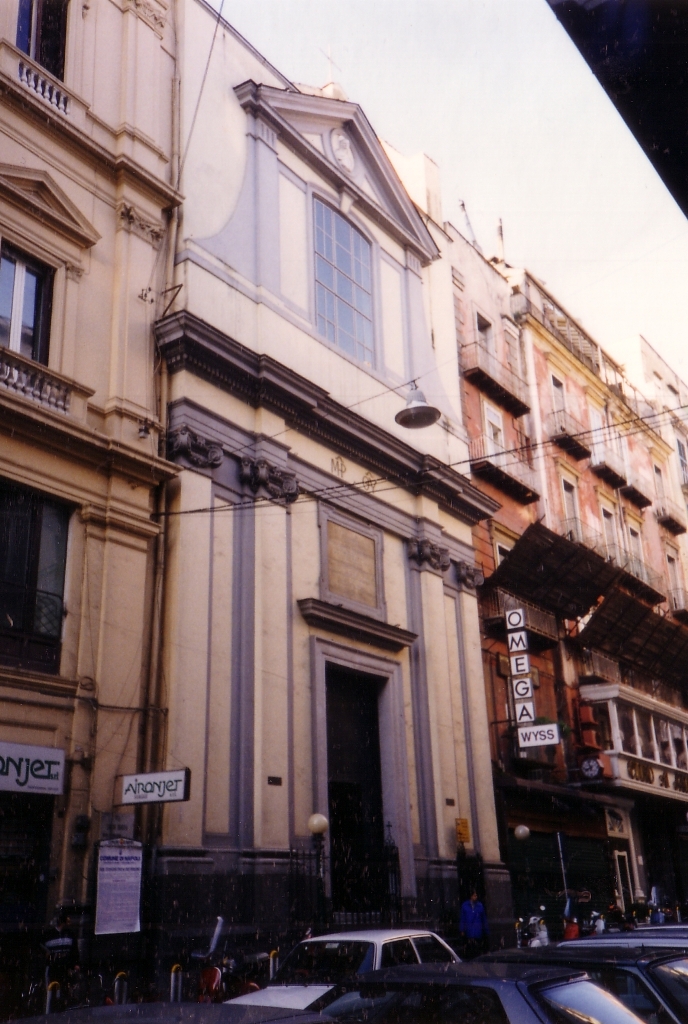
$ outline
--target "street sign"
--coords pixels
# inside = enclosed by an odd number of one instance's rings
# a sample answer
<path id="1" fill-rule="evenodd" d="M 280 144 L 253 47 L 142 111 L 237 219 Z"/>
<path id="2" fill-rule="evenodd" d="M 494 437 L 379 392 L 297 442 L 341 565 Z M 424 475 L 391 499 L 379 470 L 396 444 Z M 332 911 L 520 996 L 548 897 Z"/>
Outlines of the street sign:
<path id="1" fill-rule="evenodd" d="M 524 609 L 513 609 L 506 612 L 505 617 L 507 630 L 523 629 L 525 625 L 525 613 Z"/>
<path id="2" fill-rule="evenodd" d="M 515 701 L 527 700 L 533 697 L 533 686 L 531 677 L 527 676 L 525 677 L 517 677 L 512 679 L 512 688 Z"/>
<path id="3" fill-rule="evenodd" d="M 528 675 L 530 671 L 530 662 L 528 654 L 517 654 L 510 656 L 511 675 L 514 676 Z"/>
<path id="4" fill-rule="evenodd" d="M 550 745 L 556 745 L 560 742 L 559 729 L 556 723 L 518 727 L 518 734 L 519 746 L 523 748 Z"/>
<path id="5" fill-rule="evenodd" d="M 115 802 L 120 805 L 133 804 L 188 801 L 190 797 L 190 769 L 184 768 L 178 770 L 120 776 L 118 782 L 122 785 L 119 797 Z"/>
<path id="6" fill-rule="evenodd" d="M 535 719 L 535 707 L 534 702 L 530 701 L 529 702 L 517 703 L 515 705 L 515 713 L 517 726 L 534 723 Z"/>

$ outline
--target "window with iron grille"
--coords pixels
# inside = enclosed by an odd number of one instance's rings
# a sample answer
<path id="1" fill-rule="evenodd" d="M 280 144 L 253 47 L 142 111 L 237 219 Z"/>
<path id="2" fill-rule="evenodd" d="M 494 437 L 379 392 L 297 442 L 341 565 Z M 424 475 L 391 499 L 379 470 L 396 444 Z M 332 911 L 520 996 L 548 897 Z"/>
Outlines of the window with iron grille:
<path id="1" fill-rule="evenodd" d="M 68 0 L 19 0 L 16 46 L 43 67 L 56 78 L 63 80 L 64 70 Z"/>
<path id="2" fill-rule="evenodd" d="M 69 511 L 66 506 L 25 488 L 0 480 L 0 663 L 47 672 L 58 672 L 63 610 L 63 602 Z"/>
<path id="3" fill-rule="evenodd" d="M 371 244 L 347 220 L 320 200 L 315 199 L 315 260 L 317 329 L 319 333 L 354 358 L 369 365 L 373 364 L 373 328 L 371 260 Z"/>

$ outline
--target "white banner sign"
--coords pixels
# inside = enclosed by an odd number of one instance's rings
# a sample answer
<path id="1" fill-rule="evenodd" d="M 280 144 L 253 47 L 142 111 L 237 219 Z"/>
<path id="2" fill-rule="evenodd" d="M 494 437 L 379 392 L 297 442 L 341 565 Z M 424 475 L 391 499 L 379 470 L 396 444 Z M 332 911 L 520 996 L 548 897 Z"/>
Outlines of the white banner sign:
<path id="1" fill-rule="evenodd" d="M 140 905 L 142 862 L 142 844 L 123 840 L 102 841 L 99 848 L 95 935 L 140 932 Z"/>
<path id="2" fill-rule="evenodd" d="M 515 701 L 527 700 L 533 697 L 533 686 L 531 676 L 512 678 L 512 683 L 513 693 Z"/>
<path id="3" fill-rule="evenodd" d="M 519 746 L 522 748 L 549 745 L 555 745 L 560 742 L 559 729 L 556 723 L 551 724 L 524 726 L 518 728 L 518 732 Z"/>
<path id="4" fill-rule="evenodd" d="M 8 791 L 22 793 L 62 794 L 64 789 L 65 755 L 64 749 L 0 742 L 0 791 Z"/>
<path id="5" fill-rule="evenodd" d="M 178 770 L 122 776 L 120 780 L 121 784 L 121 796 L 117 802 L 122 805 L 131 804 L 188 801 L 190 796 L 190 769 L 186 768 Z"/>

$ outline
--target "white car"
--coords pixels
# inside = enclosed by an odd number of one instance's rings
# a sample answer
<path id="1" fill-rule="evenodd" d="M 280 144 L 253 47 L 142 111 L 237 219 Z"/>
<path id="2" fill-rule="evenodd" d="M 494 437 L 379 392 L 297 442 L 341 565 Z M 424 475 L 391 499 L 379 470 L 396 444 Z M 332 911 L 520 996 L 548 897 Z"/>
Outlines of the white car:
<path id="1" fill-rule="evenodd" d="M 366 972 L 380 968 L 411 964 L 426 963 L 459 962 L 460 958 L 440 937 L 430 931 L 384 930 L 372 930 L 329 934 L 304 940 L 287 955 L 274 978 L 265 989 L 229 1000 L 234 1003 L 297 1009 L 306 1009 L 336 989 L 337 985 Z"/>

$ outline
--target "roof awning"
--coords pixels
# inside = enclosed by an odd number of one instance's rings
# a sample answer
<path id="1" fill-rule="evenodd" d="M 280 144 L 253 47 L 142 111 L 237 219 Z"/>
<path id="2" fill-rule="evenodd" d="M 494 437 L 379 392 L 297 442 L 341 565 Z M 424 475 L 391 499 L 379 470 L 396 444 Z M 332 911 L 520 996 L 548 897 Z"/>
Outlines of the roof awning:
<path id="1" fill-rule="evenodd" d="M 634 664 L 650 674 L 678 684 L 685 684 L 688 679 L 688 627 L 662 616 L 636 598 L 616 590 L 607 596 L 605 600 L 594 612 L 578 638 L 584 647 L 592 647 Z"/>
<path id="2" fill-rule="evenodd" d="M 588 547 L 553 532 L 539 523 L 530 525 L 501 564 L 487 580 L 487 587 L 498 586 L 569 619 L 575 619 L 587 613 L 601 595 L 607 591 L 619 576 L 619 569 Z"/>

